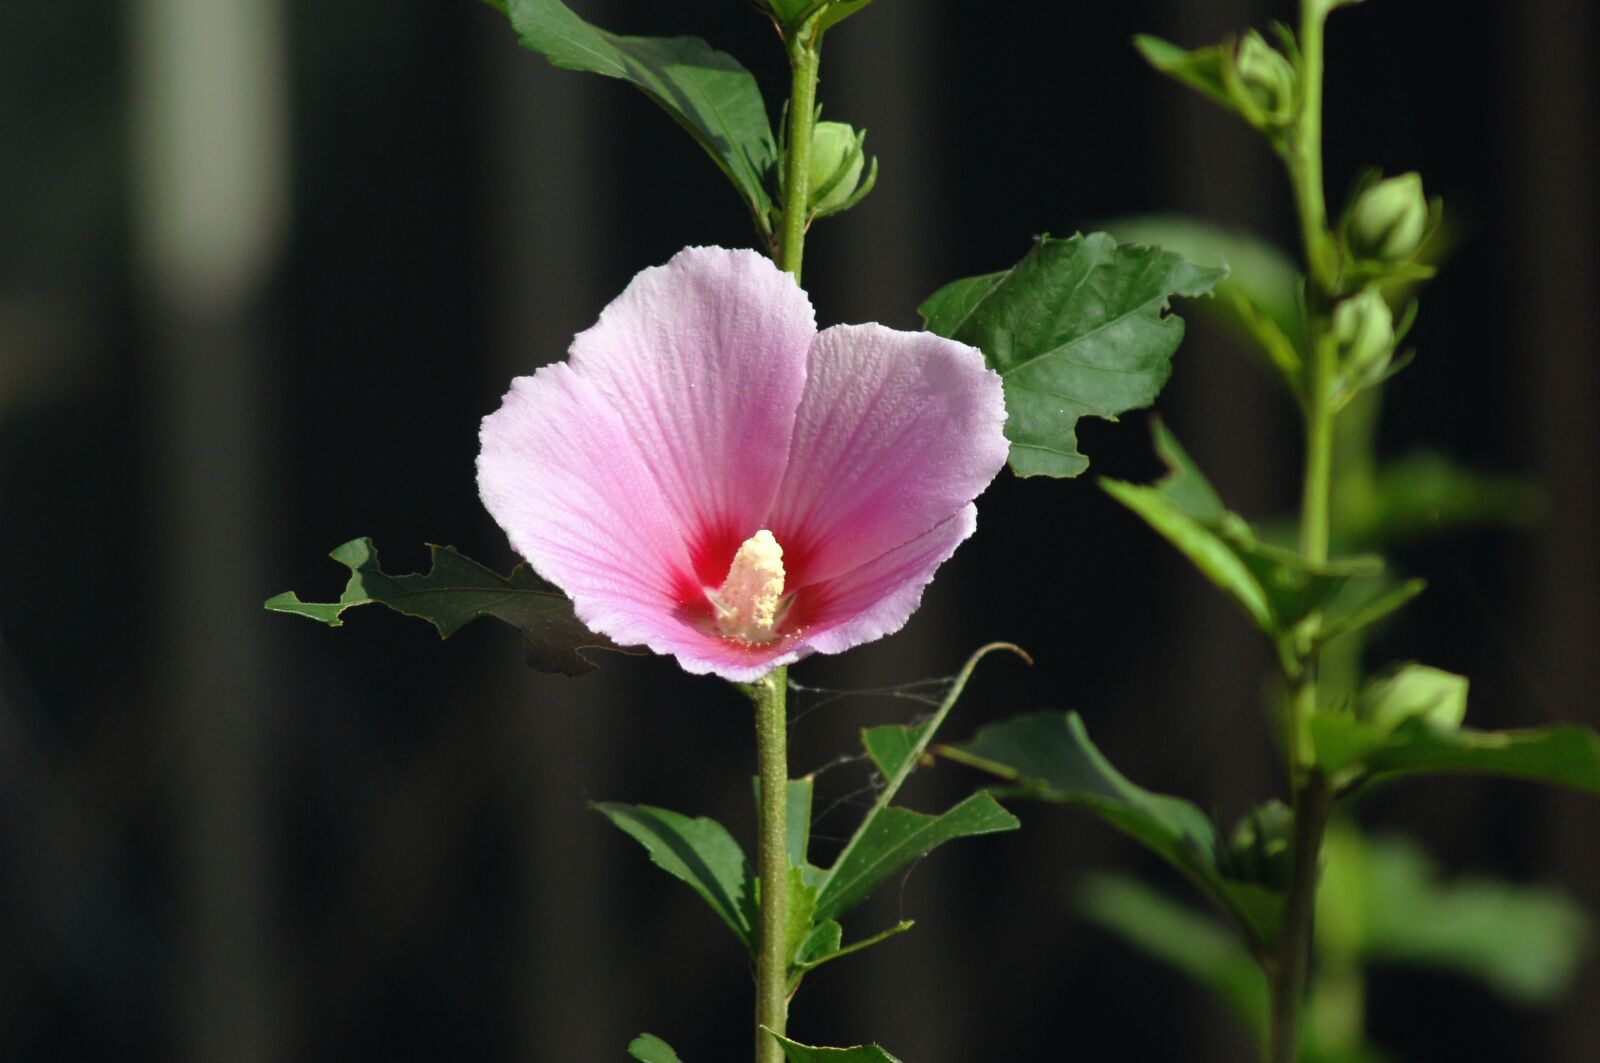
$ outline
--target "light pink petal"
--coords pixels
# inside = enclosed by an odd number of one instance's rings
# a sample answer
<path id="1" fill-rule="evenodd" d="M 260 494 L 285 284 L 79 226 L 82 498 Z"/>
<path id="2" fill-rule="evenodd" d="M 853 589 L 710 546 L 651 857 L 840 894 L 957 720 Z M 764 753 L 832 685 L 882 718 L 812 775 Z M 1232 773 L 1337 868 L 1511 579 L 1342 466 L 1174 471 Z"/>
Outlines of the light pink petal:
<path id="1" fill-rule="evenodd" d="M 809 625 L 799 636 L 809 649 L 824 653 L 836 653 L 898 631 L 920 604 L 922 594 L 937 569 L 976 528 L 976 507 L 969 502 L 944 522 L 916 538 L 847 573 L 808 588 L 806 593 L 812 596 Z"/>
<path id="2" fill-rule="evenodd" d="M 762 527 L 788 460 L 789 443 L 805 379 L 807 352 L 816 330 L 811 302 L 790 276 L 754 251 L 691 247 L 663 266 L 643 270 L 603 312 L 596 325 L 574 338 L 570 365 L 592 383 L 612 406 L 646 460 L 665 503 L 681 527 L 693 531 L 688 549 L 704 583 L 719 585 L 739 544 Z"/>
<path id="3" fill-rule="evenodd" d="M 580 621 L 625 645 L 643 644 L 663 652 L 661 628 L 679 625 L 672 615 L 691 585 L 697 592 L 682 528 L 664 502 L 629 427 L 594 386 L 565 364 L 554 364 L 514 381 L 499 410 L 484 419 L 480 432 L 479 489 L 486 508 L 506 532 L 514 549 L 572 598 Z"/>
<path id="4" fill-rule="evenodd" d="M 788 555 L 796 558 L 793 586 L 832 580 L 928 533 L 960 514 L 994 477 L 1007 459 L 1001 382 L 974 348 L 926 333 L 908 333 L 868 324 L 834 326 L 818 334 L 811 348 L 809 366 L 782 487 L 769 525 Z"/>
<path id="5" fill-rule="evenodd" d="M 811 649 L 802 641 L 791 637 L 766 645 L 753 645 L 730 640 L 705 630 L 686 625 L 681 625 L 663 633 L 662 645 L 651 648 L 675 656 L 680 666 L 692 674 L 715 674 L 734 682 L 750 682 L 760 678 L 777 667 L 789 664 L 810 653 Z"/>

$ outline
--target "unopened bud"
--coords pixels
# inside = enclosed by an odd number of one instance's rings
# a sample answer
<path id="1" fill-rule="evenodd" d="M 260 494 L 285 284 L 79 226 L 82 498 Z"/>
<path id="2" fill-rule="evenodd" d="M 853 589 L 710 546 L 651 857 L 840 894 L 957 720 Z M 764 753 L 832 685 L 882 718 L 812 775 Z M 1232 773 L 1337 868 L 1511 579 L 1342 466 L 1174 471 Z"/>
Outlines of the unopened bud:
<path id="1" fill-rule="evenodd" d="M 1428 224 L 1429 212 L 1420 175 L 1414 171 L 1374 183 L 1360 195 L 1350 215 L 1348 237 L 1351 248 L 1358 257 L 1394 261 L 1410 256 L 1420 245 Z"/>
<path id="2" fill-rule="evenodd" d="M 1279 126 L 1287 124 L 1293 116 L 1296 81 L 1296 73 L 1289 60 L 1254 31 L 1248 31 L 1239 42 L 1234 59 L 1234 68 L 1242 88 L 1265 124 Z"/>
<path id="3" fill-rule="evenodd" d="M 1342 301 L 1334 309 L 1332 317 L 1332 332 L 1340 346 L 1340 365 L 1347 379 L 1357 388 L 1372 382 L 1388 367 L 1395 344 L 1393 314 L 1380 292 L 1374 287 L 1369 287 L 1358 294 Z"/>
<path id="4" fill-rule="evenodd" d="M 857 190 L 865 163 L 864 133 L 858 133 L 847 122 L 819 121 L 815 125 L 812 137 L 809 174 L 810 208 L 819 215 L 833 212 L 844 207 Z"/>

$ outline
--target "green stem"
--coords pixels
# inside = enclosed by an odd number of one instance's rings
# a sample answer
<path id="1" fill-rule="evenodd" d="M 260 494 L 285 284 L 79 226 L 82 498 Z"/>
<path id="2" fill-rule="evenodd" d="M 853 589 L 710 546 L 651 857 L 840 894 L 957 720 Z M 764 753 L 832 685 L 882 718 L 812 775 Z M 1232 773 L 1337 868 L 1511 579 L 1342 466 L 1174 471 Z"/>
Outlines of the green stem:
<path id="1" fill-rule="evenodd" d="M 782 1045 L 765 1031 L 781 1035 L 786 1032 L 788 995 L 787 982 L 788 881 L 787 806 L 788 778 L 786 743 L 786 668 L 778 668 L 766 677 L 745 688 L 755 705 L 758 767 L 760 783 L 758 869 L 760 888 L 760 925 L 756 969 L 756 1063 L 785 1063 Z"/>
<path id="2" fill-rule="evenodd" d="M 1305 421 L 1305 460 L 1300 520 L 1300 551 L 1304 561 L 1315 566 L 1328 560 L 1331 522 L 1330 506 L 1337 407 L 1333 396 L 1338 354 L 1337 342 L 1330 334 L 1330 315 L 1337 284 L 1327 220 L 1321 149 L 1324 5 L 1320 0 L 1302 0 L 1300 106 L 1287 160 L 1302 231 L 1308 274 L 1306 309 L 1309 365 L 1303 402 Z M 1286 751 L 1294 808 L 1290 877 L 1283 924 L 1277 946 L 1267 965 L 1270 985 L 1270 1025 L 1267 1052 L 1268 1063 L 1294 1063 L 1298 1056 L 1301 1013 L 1313 943 L 1315 902 L 1323 836 L 1333 800 L 1329 785 L 1315 765 L 1305 734 L 1318 706 L 1319 650 L 1314 646 L 1295 648 L 1287 712 Z"/>
<path id="3" fill-rule="evenodd" d="M 1290 883 L 1279 949 L 1270 973 L 1270 1035 L 1267 1060 L 1271 1063 L 1293 1063 L 1297 1059 L 1301 1008 L 1309 963 L 1320 850 L 1331 803 L 1331 792 L 1320 772 L 1313 770 L 1296 796 Z"/>
<path id="4" fill-rule="evenodd" d="M 789 101 L 781 228 L 774 257 L 780 267 L 793 275 L 798 284 L 801 280 L 804 241 L 808 222 L 810 161 L 820 60 L 821 35 L 814 16 L 792 31 L 786 42 L 791 69 L 791 92 Z"/>

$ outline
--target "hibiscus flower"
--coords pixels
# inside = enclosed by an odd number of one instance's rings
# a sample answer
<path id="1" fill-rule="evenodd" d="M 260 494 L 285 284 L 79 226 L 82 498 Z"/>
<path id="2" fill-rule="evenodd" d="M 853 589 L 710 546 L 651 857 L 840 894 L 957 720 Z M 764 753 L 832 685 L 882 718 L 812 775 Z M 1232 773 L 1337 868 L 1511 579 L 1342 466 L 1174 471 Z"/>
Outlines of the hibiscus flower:
<path id="1" fill-rule="evenodd" d="M 937 568 L 976 527 L 975 500 L 1007 458 L 1001 381 L 972 347 L 928 334 L 897 331 L 877 324 L 839 325 L 818 331 L 809 299 L 788 274 L 752 251 L 692 247 L 641 273 L 571 345 L 569 359 L 515 379 L 500 408 L 482 422 L 478 477 L 481 497 L 519 555 L 569 595 L 582 622 L 616 641 L 675 656 L 684 669 L 747 683 L 813 652 L 836 653 L 896 631 L 908 620 Z"/>

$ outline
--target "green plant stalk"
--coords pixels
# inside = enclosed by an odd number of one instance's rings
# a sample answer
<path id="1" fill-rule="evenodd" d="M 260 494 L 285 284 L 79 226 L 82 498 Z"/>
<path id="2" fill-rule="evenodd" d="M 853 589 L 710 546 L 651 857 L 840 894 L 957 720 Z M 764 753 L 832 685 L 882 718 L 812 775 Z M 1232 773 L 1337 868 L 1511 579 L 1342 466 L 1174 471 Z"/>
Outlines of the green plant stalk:
<path id="1" fill-rule="evenodd" d="M 1307 563 L 1322 564 L 1328 559 L 1336 409 L 1333 393 L 1338 351 L 1328 325 L 1336 287 L 1323 181 L 1321 146 L 1324 6 L 1319 0 L 1302 0 L 1300 36 L 1302 63 L 1300 80 L 1301 102 L 1287 160 L 1309 268 L 1306 301 L 1309 366 L 1303 403 L 1306 428 L 1305 459 L 1299 549 Z M 1286 755 L 1293 795 L 1294 819 L 1289 887 L 1280 939 L 1267 967 L 1270 985 L 1269 1063 L 1294 1063 L 1298 1055 L 1301 1012 L 1310 961 L 1321 845 L 1333 798 L 1327 781 L 1306 757 L 1304 733 L 1311 715 L 1317 710 L 1318 650 L 1313 646 L 1297 656 L 1295 673 L 1289 677 L 1292 692 L 1286 730 Z"/>
<path id="2" fill-rule="evenodd" d="M 760 889 L 760 928 L 756 961 L 755 1058 L 758 1063 L 784 1063 L 784 1048 L 768 1031 L 782 1036 L 786 1031 L 788 996 L 787 973 L 788 904 L 786 700 L 787 670 L 781 667 L 745 689 L 755 706 L 758 770 L 760 782 L 758 869 Z"/>
<path id="3" fill-rule="evenodd" d="M 787 110 L 788 126 L 787 131 L 781 228 L 774 257 L 780 267 L 793 275 L 797 284 L 801 282 L 804 243 L 809 217 L 809 184 L 811 151 L 820 60 L 821 35 L 815 14 L 794 29 L 785 40 L 791 68 L 791 91 Z"/>

